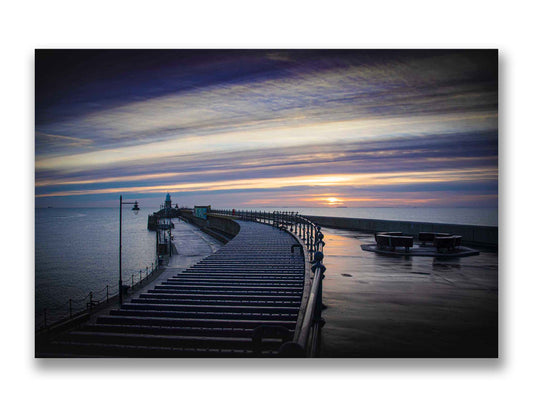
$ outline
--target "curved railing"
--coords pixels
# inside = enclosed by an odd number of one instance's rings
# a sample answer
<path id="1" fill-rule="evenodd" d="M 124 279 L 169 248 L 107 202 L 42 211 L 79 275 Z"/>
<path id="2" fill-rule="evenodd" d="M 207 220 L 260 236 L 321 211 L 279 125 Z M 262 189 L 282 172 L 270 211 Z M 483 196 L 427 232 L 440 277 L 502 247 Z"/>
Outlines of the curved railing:
<path id="1" fill-rule="evenodd" d="M 84 297 L 75 299 L 71 298 L 64 301 L 61 305 L 54 307 L 45 307 L 36 314 L 36 331 L 48 330 L 53 327 L 70 321 L 83 315 L 89 315 L 95 308 L 111 302 L 118 298 L 118 282 L 113 285 L 108 285 L 97 291 L 91 291 Z M 129 277 L 123 279 L 123 285 L 134 290 L 144 285 L 151 276 L 159 270 L 159 266 L 152 263 L 150 268 L 148 265 L 145 270 L 141 269 L 137 272 L 133 272 Z"/>
<path id="2" fill-rule="evenodd" d="M 323 264 L 324 255 L 323 250 L 325 244 L 323 240 L 324 236 L 319 226 L 297 212 L 279 211 L 270 212 L 262 211 L 222 210 L 211 210 L 212 213 L 268 224 L 291 233 L 300 242 L 293 246 L 301 247 L 304 253 L 306 268 L 305 278 L 307 283 L 302 298 L 302 305 L 293 340 L 283 344 L 280 350 L 280 355 L 291 356 L 304 356 L 313 357 L 318 355 L 320 339 L 320 329 L 325 323 L 322 317 L 323 304 L 322 299 L 322 281 L 325 275 L 326 268 Z"/>

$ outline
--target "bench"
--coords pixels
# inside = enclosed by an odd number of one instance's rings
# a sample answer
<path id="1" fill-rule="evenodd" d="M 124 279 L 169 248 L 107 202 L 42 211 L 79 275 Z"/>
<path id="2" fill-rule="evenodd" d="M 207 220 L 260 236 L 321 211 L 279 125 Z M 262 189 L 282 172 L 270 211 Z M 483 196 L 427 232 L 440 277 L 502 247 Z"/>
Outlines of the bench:
<path id="1" fill-rule="evenodd" d="M 461 245 L 462 237 L 463 236 L 452 235 L 448 236 L 436 236 L 434 239 L 433 244 L 439 253 L 440 252 L 445 249 L 448 251 L 454 250 Z"/>
<path id="2" fill-rule="evenodd" d="M 403 232 L 400 232 L 394 231 L 392 232 L 375 232 L 374 235 L 377 240 L 377 238 L 378 235 L 384 235 L 395 236 L 399 236 L 403 235 Z"/>
<path id="3" fill-rule="evenodd" d="M 426 232 L 420 232 L 418 238 L 421 244 L 421 246 L 424 246 L 429 242 L 433 243 L 435 237 L 447 237 L 452 235 L 446 233 Z"/>
<path id="4" fill-rule="evenodd" d="M 386 233 L 378 234 L 375 236 L 377 247 L 381 249 L 385 248 L 389 248 L 394 252 L 396 247 L 404 247 L 406 252 L 408 252 L 409 248 L 413 247 L 413 236 L 404 236 L 398 232 L 392 232 L 396 234 L 391 234 L 387 232 Z"/>

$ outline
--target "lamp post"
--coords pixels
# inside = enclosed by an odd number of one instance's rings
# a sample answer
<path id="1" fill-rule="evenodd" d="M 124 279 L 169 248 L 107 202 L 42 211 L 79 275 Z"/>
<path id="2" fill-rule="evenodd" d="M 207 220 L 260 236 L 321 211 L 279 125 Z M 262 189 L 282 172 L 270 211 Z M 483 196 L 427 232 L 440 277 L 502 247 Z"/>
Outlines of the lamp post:
<path id="1" fill-rule="evenodd" d="M 122 195 L 120 195 L 119 223 L 119 305 L 122 305 L 123 301 L 122 275 L 122 205 L 133 205 L 132 210 L 136 216 L 139 210 L 138 201 L 132 202 L 124 202 L 122 199 Z"/>

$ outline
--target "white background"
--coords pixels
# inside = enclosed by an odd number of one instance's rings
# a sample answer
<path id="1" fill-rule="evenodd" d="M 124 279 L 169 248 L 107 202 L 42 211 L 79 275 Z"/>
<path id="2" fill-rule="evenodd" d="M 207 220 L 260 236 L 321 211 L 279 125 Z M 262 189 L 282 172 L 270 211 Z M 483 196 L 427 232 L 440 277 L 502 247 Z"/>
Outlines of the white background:
<path id="1" fill-rule="evenodd" d="M 84 2 L 47 0 L 39 2 L 3 2 L 0 28 L 1 48 L 0 74 L 2 195 L 2 256 L 0 308 L 1 316 L 0 400 L 3 406 L 37 404 L 60 406 L 141 405 L 197 405 L 248 406 L 311 405 L 470 406 L 532 405 L 531 387 L 532 339 L 531 297 L 533 268 L 529 254 L 533 249 L 531 218 L 531 94 L 532 53 L 531 48 L 531 15 L 523 2 L 469 1 L 378 1 L 361 3 L 336 1 L 217 1 L 96 1 Z M 34 168 L 33 49 L 48 48 L 232 47 L 391 48 L 498 48 L 500 52 L 500 337 L 500 358 L 496 360 L 258 360 L 236 361 L 170 360 L 39 360 L 33 358 L 34 230 L 33 191 Z"/>

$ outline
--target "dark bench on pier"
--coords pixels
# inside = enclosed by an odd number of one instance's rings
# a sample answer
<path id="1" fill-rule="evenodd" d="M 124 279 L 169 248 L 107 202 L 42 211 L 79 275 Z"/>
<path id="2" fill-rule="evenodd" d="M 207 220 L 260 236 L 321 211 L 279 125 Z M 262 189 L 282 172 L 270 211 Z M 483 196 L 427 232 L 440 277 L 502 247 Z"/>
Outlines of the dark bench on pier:
<path id="1" fill-rule="evenodd" d="M 437 250 L 439 252 L 442 250 L 450 251 L 454 250 L 460 246 L 461 246 L 462 236 L 453 235 L 451 236 L 436 236 L 433 241 L 433 245 Z"/>
<path id="2" fill-rule="evenodd" d="M 436 236 L 437 237 L 449 237 L 453 235 L 446 233 L 426 232 L 420 232 L 418 237 L 422 247 L 426 245 L 426 243 L 433 243 Z"/>
<path id="3" fill-rule="evenodd" d="M 394 252 L 396 247 L 404 247 L 406 252 L 408 252 L 409 248 L 413 247 L 413 237 L 404 235 L 400 232 L 384 232 L 375 235 L 377 246 L 379 249 L 388 248 Z"/>
<path id="4" fill-rule="evenodd" d="M 403 232 L 397 232 L 395 231 L 391 232 L 387 232 L 383 231 L 385 232 L 375 232 L 374 235 L 377 240 L 377 238 L 378 234 L 379 235 L 398 236 L 402 236 L 403 234 Z"/>

